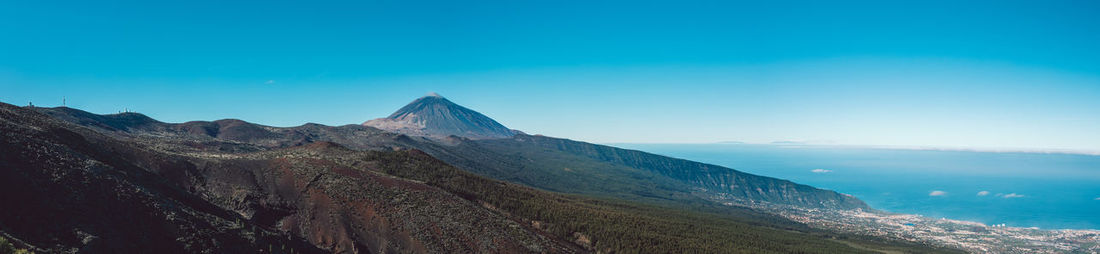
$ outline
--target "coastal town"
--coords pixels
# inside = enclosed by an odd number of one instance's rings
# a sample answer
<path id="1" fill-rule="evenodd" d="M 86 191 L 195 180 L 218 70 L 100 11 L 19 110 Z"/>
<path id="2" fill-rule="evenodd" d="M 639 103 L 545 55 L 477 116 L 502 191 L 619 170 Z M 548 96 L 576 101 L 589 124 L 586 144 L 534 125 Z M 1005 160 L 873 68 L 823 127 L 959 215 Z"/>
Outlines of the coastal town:
<path id="1" fill-rule="evenodd" d="M 890 213 L 879 211 L 820 209 L 814 209 L 759 203 L 751 203 L 752 208 L 767 210 L 779 215 L 817 228 L 828 229 L 851 233 L 926 243 L 939 246 L 962 249 L 969 252 L 982 253 L 1100 253 L 1100 230 L 1056 229 L 1044 229 L 1006 226 L 1002 224 L 996 225 L 987 225 L 982 223 L 941 218 L 931 218 L 918 215 Z M 734 202 L 726 202 L 725 205 L 734 205 Z"/>

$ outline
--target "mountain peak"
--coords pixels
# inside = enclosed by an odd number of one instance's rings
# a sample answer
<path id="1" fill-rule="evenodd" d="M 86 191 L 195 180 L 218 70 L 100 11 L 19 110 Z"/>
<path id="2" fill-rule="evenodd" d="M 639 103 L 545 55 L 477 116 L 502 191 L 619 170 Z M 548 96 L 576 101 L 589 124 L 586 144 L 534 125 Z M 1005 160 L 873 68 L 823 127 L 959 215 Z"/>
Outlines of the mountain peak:
<path id="1" fill-rule="evenodd" d="M 507 138 L 514 136 L 514 132 L 492 119 L 480 113 L 454 103 L 436 93 L 432 92 L 425 96 L 417 99 L 387 117 L 366 121 L 363 125 L 398 133 L 415 136 L 423 136 L 435 138 L 444 138 L 452 135 L 474 139 L 484 139 Z"/>

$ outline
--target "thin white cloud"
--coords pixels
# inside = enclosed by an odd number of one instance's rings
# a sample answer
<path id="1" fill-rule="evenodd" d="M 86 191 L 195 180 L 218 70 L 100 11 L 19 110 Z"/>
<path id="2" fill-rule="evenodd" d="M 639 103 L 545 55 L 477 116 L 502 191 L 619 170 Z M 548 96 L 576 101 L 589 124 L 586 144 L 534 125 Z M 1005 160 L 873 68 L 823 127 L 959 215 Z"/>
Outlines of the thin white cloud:
<path id="1" fill-rule="evenodd" d="M 984 191 L 979 191 L 977 194 L 977 196 L 986 196 L 990 194 L 990 193 L 991 192 L 987 191 L 982 190 Z"/>
<path id="2" fill-rule="evenodd" d="M 1100 200 L 1100 197 L 1098 197 L 1093 200 Z"/>
<path id="3" fill-rule="evenodd" d="M 265 84 L 273 84 L 276 82 L 273 80 L 267 80 L 267 81 L 263 83 Z"/>
<path id="4" fill-rule="evenodd" d="M 1003 198 L 1018 198 L 1025 197 L 1025 195 L 1022 195 L 1014 193 L 1010 193 L 1003 196 Z"/>
<path id="5" fill-rule="evenodd" d="M 816 173 L 828 173 L 832 172 L 832 170 L 820 169 L 812 169 L 811 172 Z"/>
<path id="6" fill-rule="evenodd" d="M 929 193 L 929 196 L 943 196 L 947 194 L 947 192 L 938 190 L 934 190 Z"/>

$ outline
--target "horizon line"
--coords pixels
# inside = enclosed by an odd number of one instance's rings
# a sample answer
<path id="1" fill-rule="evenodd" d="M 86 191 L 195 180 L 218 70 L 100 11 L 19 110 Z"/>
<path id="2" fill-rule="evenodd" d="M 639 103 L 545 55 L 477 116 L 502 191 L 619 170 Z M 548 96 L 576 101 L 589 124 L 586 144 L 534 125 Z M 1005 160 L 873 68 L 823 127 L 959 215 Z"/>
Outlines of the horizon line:
<path id="1" fill-rule="evenodd" d="M 771 146 L 790 147 L 794 148 L 803 147 L 833 148 L 844 149 L 869 149 L 892 150 L 929 151 L 945 151 L 968 152 L 991 153 L 1015 153 L 1038 154 L 1058 154 L 1075 155 L 1100 156 L 1100 151 L 1096 150 L 1068 149 L 1062 149 L 1052 148 L 1048 149 L 1038 148 L 998 147 L 963 147 L 941 146 L 899 145 L 877 145 L 855 144 L 830 144 L 784 141 L 762 142 L 719 141 L 715 142 L 602 142 L 598 144 L 610 145 L 627 144 L 650 145 L 752 145 Z"/>

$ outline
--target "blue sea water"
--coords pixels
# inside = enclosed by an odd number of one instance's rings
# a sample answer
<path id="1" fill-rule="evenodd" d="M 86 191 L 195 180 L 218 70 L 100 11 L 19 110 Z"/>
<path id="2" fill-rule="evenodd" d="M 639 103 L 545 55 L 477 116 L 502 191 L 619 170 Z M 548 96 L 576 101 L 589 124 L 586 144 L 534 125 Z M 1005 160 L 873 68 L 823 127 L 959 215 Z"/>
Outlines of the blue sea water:
<path id="1" fill-rule="evenodd" d="M 899 213 L 916 214 L 931 217 L 973 221 L 989 224 L 1005 224 L 1016 227 L 1037 227 L 1045 229 L 1100 229 L 1100 156 L 1093 155 L 916 150 L 740 144 L 615 144 L 615 146 L 724 166 L 750 173 L 791 180 L 795 182 L 854 195 L 876 209 Z M 988 194 L 978 195 L 985 190 Z"/>

